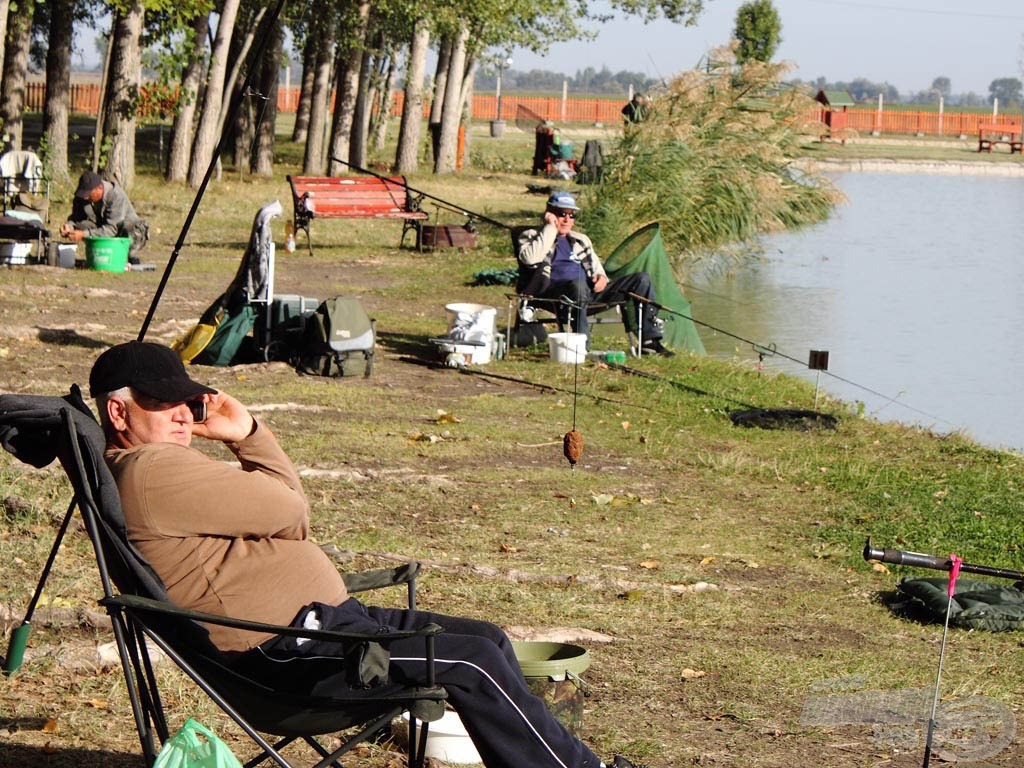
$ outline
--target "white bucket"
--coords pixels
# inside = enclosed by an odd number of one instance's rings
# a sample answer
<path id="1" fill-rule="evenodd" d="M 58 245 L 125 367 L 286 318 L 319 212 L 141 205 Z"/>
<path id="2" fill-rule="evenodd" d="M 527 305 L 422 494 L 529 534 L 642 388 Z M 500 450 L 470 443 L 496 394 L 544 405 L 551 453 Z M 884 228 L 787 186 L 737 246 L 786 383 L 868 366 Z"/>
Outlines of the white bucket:
<path id="1" fill-rule="evenodd" d="M 587 335 L 579 333 L 549 333 L 548 338 L 550 358 L 557 362 L 572 364 L 585 362 L 587 353 Z"/>
<path id="2" fill-rule="evenodd" d="M 0 263 L 14 265 L 25 265 L 32 248 L 32 242 L 14 242 L 0 244 Z"/>
<path id="3" fill-rule="evenodd" d="M 424 752 L 425 756 L 450 764 L 465 764 L 482 763 L 480 756 L 457 713 L 448 709 L 440 720 L 429 723 L 428 734 Z M 408 712 L 402 716 L 407 728 L 409 717 Z"/>
<path id="4" fill-rule="evenodd" d="M 485 305 L 470 303 L 452 303 L 445 306 L 448 317 L 448 336 L 452 341 L 451 349 L 445 349 L 446 353 L 454 351 L 463 355 L 469 364 L 484 364 L 490 362 L 494 343 L 497 308 Z"/>

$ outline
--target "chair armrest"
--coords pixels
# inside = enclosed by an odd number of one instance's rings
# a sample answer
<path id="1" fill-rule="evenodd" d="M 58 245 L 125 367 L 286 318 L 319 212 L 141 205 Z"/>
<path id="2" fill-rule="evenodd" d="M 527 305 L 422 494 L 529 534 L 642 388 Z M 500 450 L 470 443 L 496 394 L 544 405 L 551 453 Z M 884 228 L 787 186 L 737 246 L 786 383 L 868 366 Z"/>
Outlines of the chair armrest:
<path id="1" fill-rule="evenodd" d="M 431 622 L 416 630 L 394 631 L 383 633 L 357 633 L 328 630 L 317 630 L 258 622 L 185 609 L 170 603 L 136 595 L 122 594 L 101 599 L 99 603 L 106 608 L 130 612 L 149 613 L 257 632 L 263 632 L 279 635 L 334 641 L 348 640 L 381 642 L 419 636 L 433 636 L 443 632 L 443 628 Z"/>
<path id="2" fill-rule="evenodd" d="M 418 562 L 410 562 L 391 569 L 377 569 L 363 572 L 349 573 L 343 573 L 342 578 L 349 593 L 353 593 L 403 584 L 413 583 L 422 570 L 422 564 Z"/>

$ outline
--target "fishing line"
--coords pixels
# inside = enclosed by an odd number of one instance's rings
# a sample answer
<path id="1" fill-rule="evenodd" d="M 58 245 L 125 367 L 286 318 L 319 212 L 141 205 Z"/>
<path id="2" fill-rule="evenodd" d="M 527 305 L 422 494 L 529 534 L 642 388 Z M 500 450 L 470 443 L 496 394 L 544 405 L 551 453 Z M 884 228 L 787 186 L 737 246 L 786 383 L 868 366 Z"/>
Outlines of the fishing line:
<path id="1" fill-rule="evenodd" d="M 777 356 L 790 361 L 804 368 L 809 368 L 808 363 L 779 351 L 773 343 L 767 346 L 738 335 L 692 317 L 650 300 L 631 292 L 630 296 L 639 301 L 646 302 L 660 309 L 708 328 L 716 332 L 750 345 L 753 350 L 759 354 L 759 364 L 765 356 Z M 915 413 L 941 423 L 951 426 L 955 425 L 939 416 L 898 401 L 898 396 L 891 396 L 833 373 L 827 370 L 817 371 L 831 377 L 836 380 L 885 400 L 884 405 L 895 404 Z"/>

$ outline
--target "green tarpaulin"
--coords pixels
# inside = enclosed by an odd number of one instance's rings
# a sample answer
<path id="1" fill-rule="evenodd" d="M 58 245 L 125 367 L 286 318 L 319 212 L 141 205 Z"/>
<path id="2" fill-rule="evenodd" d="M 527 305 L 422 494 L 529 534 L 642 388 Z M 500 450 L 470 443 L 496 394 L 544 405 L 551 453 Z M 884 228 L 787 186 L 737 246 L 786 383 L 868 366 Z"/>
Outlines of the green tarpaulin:
<path id="1" fill-rule="evenodd" d="M 697 354 L 704 354 L 705 350 L 692 319 L 690 302 L 684 297 L 678 285 L 664 249 L 659 223 L 655 222 L 645 226 L 631 235 L 617 247 L 604 263 L 605 269 L 610 279 L 642 271 L 647 272 L 653 284 L 656 300 L 663 307 L 658 316 L 665 321 L 663 343 L 670 348 L 687 350 Z"/>

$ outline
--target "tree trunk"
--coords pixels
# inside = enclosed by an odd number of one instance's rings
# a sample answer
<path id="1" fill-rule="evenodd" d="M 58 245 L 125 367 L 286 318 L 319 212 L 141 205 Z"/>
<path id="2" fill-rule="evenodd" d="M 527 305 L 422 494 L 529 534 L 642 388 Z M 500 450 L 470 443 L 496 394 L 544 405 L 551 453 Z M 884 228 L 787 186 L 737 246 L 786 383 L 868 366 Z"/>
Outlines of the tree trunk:
<path id="1" fill-rule="evenodd" d="M 373 57 L 369 50 L 362 53 L 352 122 L 350 150 L 350 162 L 365 168 L 367 164 L 367 137 L 369 126 L 370 111 L 369 107 L 372 87 Z"/>
<path id="2" fill-rule="evenodd" d="M 43 128 L 47 146 L 46 163 L 53 181 L 66 182 L 69 177 L 68 148 L 69 130 L 71 53 L 73 38 L 73 18 L 74 0 L 51 0 L 49 36 L 46 63 L 46 87 L 44 107 Z"/>
<path id="3" fill-rule="evenodd" d="M 310 114 L 311 98 L 316 71 L 317 58 L 316 37 L 310 33 L 303 48 L 303 62 L 299 98 L 296 108 L 295 122 L 292 137 L 293 142 L 301 143 L 307 139 Z"/>
<path id="4" fill-rule="evenodd" d="M 210 63 L 205 96 L 197 130 L 193 144 L 188 179 L 189 186 L 197 189 L 201 184 L 211 163 L 219 138 L 217 128 L 221 118 L 221 112 L 228 61 L 227 56 L 239 5 L 239 0 L 225 0 L 221 13 L 216 35 L 210 58 Z"/>
<path id="5" fill-rule="evenodd" d="M 8 25 L 8 17 L 10 5 L 10 0 L 0 0 L 0 41 L 6 41 L 6 37 Z M 0 48 L 0 74 L 3 70 L 4 56 L 4 50 Z"/>
<path id="6" fill-rule="evenodd" d="M 174 119 L 165 179 L 176 182 L 185 181 L 188 174 L 190 150 L 195 126 L 195 119 L 199 90 L 204 70 L 205 51 L 210 19 L 209 14 L 202 14 L 194 20 L 192 32 L 193 37 L 188 62 L 183 71 L 180 88 L 181 98 L 179 102 L 179 110 Z"/>
<path id="7" fill-rule="evenodd" d="M 251 170 L 258 176 L 269 178 L 273 176 L 273 160 L 275 129 L 277 114 L 278 79 L 284 39 L 284 25 L 277 24 L 267 54 L 263 60 L 259 80 L 260 91 L 267 99 L 264 112 L 257 127 L 256 151 Z"/>
<path id="8" fill-rule="evenodd" d="M 396 154 L 395 171 L 404 174 L 414 173 L 418 167 L 418 154 L 422 122 L 423 100 L 423 81 L 425 73 L 430 34 L 429 27 L 424 20 L 419 20 L 416 24 L 410 48 L 408 65 L 406 73 L 403 105 Z"/>
<path id="9" fill-rule="evenodd" d="M 367 0 L 360 0 L 358 10 L 358 20 L 348 34 L 346 47 L 339 50 L 336 84 L 337 93 L 333 119 L 330 147 L 329 175 L 339 175 L 345 168 L 333 158 L 351 162 L 355 159 L 351 155 L 351 139 L 361 76 L 361 66 L 369 16 L 370 4 Z"/>
<path id="10" fill-rule="evenodd" d="M 376 122 L 372 124 L 372 144 L 374 151 L 378 152 L 383 149 L 386 142 L 387 132 L 390 121 L 390 115 L 394 102 L 394 92 L 398 68 L 396 63 L 397 55 L 393 49 L 391 54 L 387 58 L 387 67 L 379 93 L 377 104 Z"/>
<path id="11" fill-rule="evenodd" d="M 323 17 L 317 25 L 316 34 L 316 59 L 315 74 L 310 95 L 310 108 L 303 166 L 303 174 L 315 176 L 322 175 L 326 169 L 325 145 L 331 92 L 332 88 L 331 77 L 332 64 L 334 57 L 334 25 L 331 19 Z"/>
<path id="12" fill-rule="evenodd" d="M 18 2 L 8 19 L 4 50 L 2 91 L 0 89 L 0 117 L 3 121 L 3 129 L 7 133 L 11 149 L 22 150 L 23 130 L 23 115 L 25 104 L 25 92 L 34 4 L 30 2 Z"/>
<path id="13" fill-rule="evenodd" d="M 453 44 L 448 70 L 441 119 L 438 157 L 435 158 L 434 174 L 452 173 L 456 168 L 456 161 L 458 130 L 461 120 L 463 85 L 463 76 L 466 58 L 466 45 L 469 34 L 468 26 L 461 26 Z"/>
<path id="14" fill-rule="evenodd" d="M 111 138 L 105 168 L 106 176 L 128 189 L 133 185 L 135 172 L 135 149 L 136 115 L 141 73 L 140 40 L 144 20 L 145 8 L 142 2 L 135 1 L 125 10 L 116 12 L 112 30 L 111 45 L 110 77 L 104 100 L 104 116 L 105 134 Z"/>
<path id="15" fill-rule="evenodd" d="M 435 70 L 434 91 L 428 120 L 430 124 L 440 124 L 445 92 L 447 85 L 447 80 L 453 48 L 454 39 L 447 35 L 441 42 Z"/>

